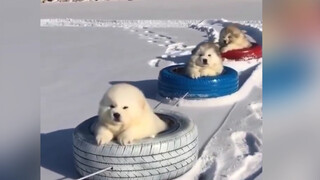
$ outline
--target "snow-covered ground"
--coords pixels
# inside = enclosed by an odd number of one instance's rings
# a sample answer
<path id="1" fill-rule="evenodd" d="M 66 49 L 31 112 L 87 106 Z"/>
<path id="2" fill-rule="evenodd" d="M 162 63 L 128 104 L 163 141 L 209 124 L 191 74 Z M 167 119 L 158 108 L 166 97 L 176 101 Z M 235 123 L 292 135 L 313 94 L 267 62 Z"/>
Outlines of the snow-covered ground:
<path id="1" fill-rule="evenodd" d="M 235 68 L 240 73 L 241 87 L 237 93 L 229 96 L 199 102 L 182 100 L 176 108 L 157 96 L 157 76 L 161 68 L 174 64 L 184 63 L 190 55 L 190 50 L 198 43 L 207 39 L 208 32 L 214 32 L 229 22 L 212 20 L 222 17 L 235 20 L 248 30 L 248 35 L 258 43 L 262 43 L 261 1 L 253 0 L 247 0 L 240 2 L 228 0 L 224 2 L 214 1 L 206 5 L 207 0 L 197 3 L 190 1 L 183 3 L 178 1 L 171 8 L 160 6 L 163 2 L 140 0 L 126 2 L 70 3 L 50 3 L 42 5 L 41 36 L 42 77 L 41 100 L 41 179 L 75 179 L 79 177 L 73 166 L 71 136 L 73 128 L 89 117 L 96 115 L 99 101 L 103 93 L 113 84 L 120 82 L 128 82 L 143 90 L 150 103 L 154 106 L 163 101 L 157 109 L 172 109 L 186 114 L 192 118 L 198 126 L 200 149 L 199 159 L 193 169 L 178 179 L 254 179 L 260 175 L 262 170 L 262 89 L 261 85 L 262 77 L 262 59 L 243 62 L 226 61 L 225 65 Z M 231 13 L 225 14 L 221 7 L 230 8 L 237 5 Z M 190 13 L 192 7 L 198 8 L 200 13 Z M 123 7 L 124 11 L 116 11 L 110 7 Z M 149 10 L 141 11 L 143 2 Z M 151 2 L 160 5 L 153 10 Z M 213 19 L 206 21 L 202 19 Z M 180 9 L 175 6 L 180 5 Z M 122 19 L 131 19 L 126 21 Z"/>

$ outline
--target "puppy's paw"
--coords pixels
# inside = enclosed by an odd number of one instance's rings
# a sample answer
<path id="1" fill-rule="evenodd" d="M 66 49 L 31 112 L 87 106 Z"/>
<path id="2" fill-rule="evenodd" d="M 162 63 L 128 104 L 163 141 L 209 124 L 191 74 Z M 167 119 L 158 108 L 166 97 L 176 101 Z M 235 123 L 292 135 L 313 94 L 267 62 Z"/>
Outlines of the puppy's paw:
<path id="1" fill-rule="evenodd" d="M 230 50 L 226 47 L 222 47 L 224 48 L 221 48 L 221 52 L 224 53 L 228 52 Z"/>
<path id="2" fill-rule="evenodd" d="M 191 72 L 187 75 L 190 75 L 188 76 L 194 79 L 200 78 L 201 75 L 200 72 L 196 71 L 192 71 L 194 72 Z"/>
<path id="3" fill-rule="evenodd" d="M 217 73 L 211 70 L 204 69 L 200 71 L 201 76 L 215 76 L 216 74 Z"/>
<path id="4" fill-rule="evenodd" d="M 221 67 L 214 69 L 215 70 L 211 69 L 205 69 L 200 71 L 202 77 L 203 76 L 216 76 L 220 74 L 221 74 L 221 73 L 223 69 L 223 67 L 219 68 Z"/>
<path id="5" fill-rule="evenodd" d="M 124 134 L 120 134 L 122 135 L 119 135 L 117 139 L 118 139 L 118 142 L 122 145 L 128 145 L 133 143 L 133 139 L 131 137 Z"/>
<path id="6" fill-rule="evenodd" d="M 96 141 L 98 145 L 101 145 L 109 143 L 112 139 L 113 138 L 109 136 L 104 134 L 98 134 L 96 137 Z"/>
<path id="7" fill-rule="evenodd" d="M 155 138 L 155 135 L 151 135 L 150 138 Z"/>

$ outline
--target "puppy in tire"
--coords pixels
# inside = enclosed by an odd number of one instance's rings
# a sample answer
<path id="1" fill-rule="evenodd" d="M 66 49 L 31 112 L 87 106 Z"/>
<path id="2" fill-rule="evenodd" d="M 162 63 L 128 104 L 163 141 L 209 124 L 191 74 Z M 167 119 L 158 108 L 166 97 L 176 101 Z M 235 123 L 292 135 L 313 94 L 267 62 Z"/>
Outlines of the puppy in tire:
<path id="1" fill-rule="evenodd" d="M 250 48 L 252 45 L 250 41 L 247 38 L 245 34 L 246 31 L 242 30 L 240 30 L 237 26 L 233 25 L 229 25 L 221 30 L 219 40 L 219 44 L 221 52 L 224 53 L 228 51 L 242 49 L 246 48 Z"/>
<path id="2" fill-rule="evenodd" d="M 222 59 L 219 49 L 215 43 L 211 42 L 205 42 L 200 44 L 196 47 L 196 48 L 192 50 L 192 55 L 190 60 L 187 65 L 186 70 L 186 74 L 190 77 L 194 79 L 196 79 L 203 76 L 215 76 L 221 74 L 223 70 L 223 66 Z"/>
<path id="3" fill-rule="evenodd" d="M 131 85 L 122 83 L 113 86 L 105 93 L 100 103 L 99 111 L 98 113 L 99 117 L 99 121 L 91 127 L 96 137 L 97 144 L 100 145 L 108 143 L 113 139 L 117 139 L 120 144 L 123 145 L 131 144 L 135 140 L 142 139 L 148 137 L 153 137 L 159 133 L 159 132 L 164 131 L 167 127 L 166 123 L 156 116 L 152 109 L 147 102 L 145 97 L 141 91 L 137 88 Z"/>
<path id="4" fill-rule="evenodd" d="M 97 115 L 79 124 L 75 129 L 73 135 L 73 150 L 74 164 L 77 171 L 83 176 L 93 173 L 111 166 L 112 169 L 107 170 L 88 179 L 101 180 L 116 180 L 123 179 L 146 180 L 151 179 L 166 180 L 173 179 L 180 176 L 188 171 L 193 167 L 197 160 L 198 154 L 198 132 L 195 123 L 188 117 L 180 113 L 163 109 L 156 114 L 161 120 L 165 121 L 168 126 L 166 130 L 160 133 L 154 138 L 144 138 L 132 144 L 125 146 L 120 145 L 114 141 L 100 146 L 97 145 L 95 136 L 90 130 L 93 124 L 99 120 Z"/>

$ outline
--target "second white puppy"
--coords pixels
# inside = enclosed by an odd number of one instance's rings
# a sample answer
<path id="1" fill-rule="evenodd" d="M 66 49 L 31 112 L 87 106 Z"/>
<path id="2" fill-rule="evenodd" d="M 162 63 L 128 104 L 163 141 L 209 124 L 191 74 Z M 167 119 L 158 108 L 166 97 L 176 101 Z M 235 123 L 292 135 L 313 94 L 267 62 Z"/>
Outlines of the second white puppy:
<path id="1" fill-rule="evenodd" d="M 121 83 L 113 86 L 106 92 L 102 99 L 100 103 L 99 112 L 99 120 L 96 124 L 92 126 L 92 130 L 96 136 L 96 140 L 98 145 L 109 143 L 113 139 L 117 139 L 121 145 L 126 145 L 131 143 L 135 140 L 137 140 L 148 137 L 153 137 L 159 133 L 167 128 L 167 124 L 158 117 L 153 111 L 142 92 L 137 88 L 129 84 Z"/>
<path id="2" fill-rule="evenodd" d="M 196 48 L 192 50 L 192 55 L 190 60 L 187 65 L 186 70 L 186 74 L 190 77 L 195 79 L 200 77 L 203 76 L 215 76 L 221 74 L 223 70 L 223 66 L 222 59 L 219 49 L 213 42 L 204 42 L 199 44 Z"/>
<path id="3" fill-rule="evenodd" d="M 233 25 L 229 25 L 221 30 L 219 40 L 219 44 L 221 52 L 224 53 L 228 51 L 240 49 L 248 48 L 252 46 L 251 42 L 248 40 L 245 34 L 246 31 L 242 30 L 240 30 L 237 26 Z"/>

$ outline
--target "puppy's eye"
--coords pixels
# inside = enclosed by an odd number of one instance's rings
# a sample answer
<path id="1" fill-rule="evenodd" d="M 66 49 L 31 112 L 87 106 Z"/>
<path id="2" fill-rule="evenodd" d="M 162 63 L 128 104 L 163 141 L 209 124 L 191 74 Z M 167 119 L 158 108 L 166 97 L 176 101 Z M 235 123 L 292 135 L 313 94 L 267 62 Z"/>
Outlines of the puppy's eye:
<path id="1" fill-rule="evenodd" d="M 199 54 L 199 56 L 203 56 L 203 54 Z"/>
<path id="2" fill-rule="evenodd" d="M 208 54 L 209 57 L 211 57 L 211 54 Z"/>
<path id="3" fill-rule="evenodd" d="M 128 109 L 128 106 L 124 106 L 123 109 Z"/>
<path id="4" fill-rule="evenodd" d="M 110 108 L 115 108 L 115 106 L 114 105 L 110 105 Z"/>

